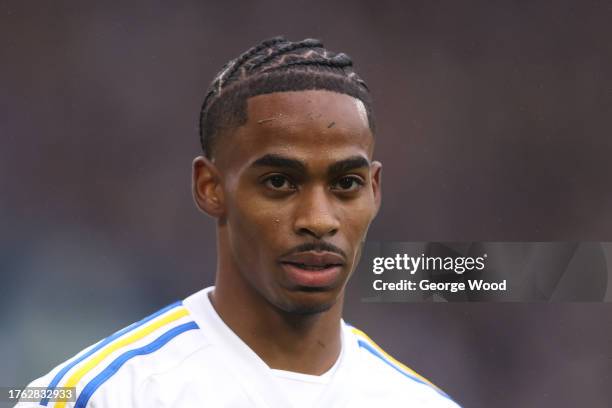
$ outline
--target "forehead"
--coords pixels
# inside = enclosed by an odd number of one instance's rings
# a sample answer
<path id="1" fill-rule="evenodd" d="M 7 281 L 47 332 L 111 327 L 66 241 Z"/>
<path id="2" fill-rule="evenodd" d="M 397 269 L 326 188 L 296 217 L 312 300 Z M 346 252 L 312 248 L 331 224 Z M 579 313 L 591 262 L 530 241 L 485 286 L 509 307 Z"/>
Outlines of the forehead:
<path id="1" fill-rule="evenodd" d="M 341 115 L 347 119 L 345 125 L 349 124 L 368 127 L 368 121 L 365 106 L 361 100 L 346 94 L 325 90 L 305 90 L 299 91 L 279 92 L 254 96 L 248 99 L 247 104 L 248 119 L 254 119 L 264 117 L 288 115 L 297 118 L 304 117 L 313 120 L 312 114 L 318 114 L 322 116 Z"/>
<path id="2" fill-rule="evenodd" d="M 340 160 L 345 156 L 362 155 L 371 159 L 374 141 L 369 126 L 366 110 L 362 101 L 349 95 L 323 90 L 280 92 L 251 97 L 247 102 L 247 122 L 226 135 L 226 139 L 219 144 L 217 159 L 228 162 L 247 164 L 261 155 L 272 153 L 310 160 L 314 159 L 327 161 Z"/>

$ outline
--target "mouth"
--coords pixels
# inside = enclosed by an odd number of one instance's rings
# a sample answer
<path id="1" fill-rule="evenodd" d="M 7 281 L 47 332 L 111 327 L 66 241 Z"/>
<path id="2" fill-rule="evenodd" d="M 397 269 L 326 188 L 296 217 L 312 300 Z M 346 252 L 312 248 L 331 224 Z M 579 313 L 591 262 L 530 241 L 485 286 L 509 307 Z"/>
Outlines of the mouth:
<path id="1" fill-rule="evenodd" d="M 341 266 L 343 265 L 339 264 L 334 264 L 316 265 L 312 265 L 300 263 L 284 262 L 281 263 L 292 266 L 294 266 L 293 267 L 309 271 L 321 271 L 329 269 L 334 267 Z"/>
<path id="2" fill-rule="evenodd" d="M 339 278 L 345 263 L 343 257 L 337 254 L 328 252 L 305 252 L 292 255 L 284 258 L 280 260 L 280 264 L 290 281 L 295 285 L 299 287 L 316 288 L 323 288 L 332 286 Z"/>
<path id="3" fill-rule="evenodd" d="M 340 276 L 342 269 L 342 265 L 331 265 L 319 266 L 303 265 L 291 263 L 281 263 L 281 266 L 289 280 L 294 286 L 305 288 L 317 288 L 321 289 L 331 287 L 336 283 Z"/>

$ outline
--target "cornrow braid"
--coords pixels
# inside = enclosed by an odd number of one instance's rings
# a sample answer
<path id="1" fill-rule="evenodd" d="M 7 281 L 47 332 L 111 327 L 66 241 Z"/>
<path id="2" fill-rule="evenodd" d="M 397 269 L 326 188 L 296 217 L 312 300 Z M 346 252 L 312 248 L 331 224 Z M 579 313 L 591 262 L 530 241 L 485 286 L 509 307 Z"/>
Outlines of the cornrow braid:
<path id="1" fill-rule="evenodd" d="M 312 39 L 306 39 L 300 42 L 286 44 L 271 52 L 269 55 L 265 56 L 251 66 L 249 67 L 249 71 L 253 71 L 264 64 L 272 60 L 277 57 L 290 52 L 300 49 L 305 48 L 310 49 L 308 48 L 322 47 L 323 45 L 320 41 Z"/>
<path id="2" fill-rule="evenodd" d="M 212 158 L 215 144 L 223 130 L 235 128 L 247 122 L 246 106 L 248 98 L 258 95 L 279 92 L 322 89 L 346 94 L 361 100 L 366 108 L 370 128 L 374 134 L 374 124 L 369 91 L 365 83 L 353 69 L 353 63 L 349 56 L 343 53 L 334 53 L 324 48 L 321 41 L 314 39 L 307 39 L 297 42 L 289 42 L 283 37 L 279 36 L 261 42 L 242 53 L 235 59 L 228 62 L 215 77 L 206 94 L 201 108 L 199 125 L 200 141 L 203 152 L 208 158 Z"/>
<path id="3" fill-rule="evenodd" d="M 274 66 L 263 71 L 264 72 L 269 72 L 273 70 L 282 69 L 292 66 L 298 66 L 315 65 L 326 66 L 332 68 L 342 68 L 352 66 L 352 61 L 343 59 L 337 60 L 336 61 L 335 57 L 331 59 L 322 59 L 300 60 L 288 62 L 280 66 Z"/>
<path id="4" fill-rule="evenodd" d="M 200 112 L 199 131 L 202 148 L 204 149 L 203 130 L 202 126 L 203 122 L 202 119 L 206 108 L 210 99 L 216 92 L 220 92 L 224 76 L 230 77 L 238 70 L 240 66 L 252 56 L 264 49 L 281 42 L 287 42 L 281 35 L 267 40 L 265 40 L 246 51 L 236 59 L 228 62 L 216 76 L 207 93 L 202 104 Z"/>
<path id="5" fill-rule="evenodd" d="M 225 75 L 226 78 L 231 78 L 234 73 L 240 68 L 242 64 L 246 61 L 252 56 L 256 54 L 262 50 L 274 45 L 278 43 L 286 41 L 283 37 L 276 37 L 271 39 L 263 41 L 263 42 L 253 47 L 245 52 L 235 60 L 231 61 L 231 68 Z"/>

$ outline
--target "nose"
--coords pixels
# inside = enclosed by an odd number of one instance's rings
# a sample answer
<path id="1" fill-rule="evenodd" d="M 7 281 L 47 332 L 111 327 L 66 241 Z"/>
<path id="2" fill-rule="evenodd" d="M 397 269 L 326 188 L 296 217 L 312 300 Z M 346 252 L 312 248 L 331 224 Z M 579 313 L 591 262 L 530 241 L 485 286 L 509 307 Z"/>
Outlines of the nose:
<path id="1" fill-rule="evenodd" d="M 299 203 L 297 207 L 294 225 L 295 232 L 299 235 L 308 235 L 318 239 L 331 236 L 337 233 L 340 225 L 339 220 L 334 211 L 333 197 L 329 197 L 328 193 L 324 187 L 314 187 L 306 191 L 302 191 Z"/>

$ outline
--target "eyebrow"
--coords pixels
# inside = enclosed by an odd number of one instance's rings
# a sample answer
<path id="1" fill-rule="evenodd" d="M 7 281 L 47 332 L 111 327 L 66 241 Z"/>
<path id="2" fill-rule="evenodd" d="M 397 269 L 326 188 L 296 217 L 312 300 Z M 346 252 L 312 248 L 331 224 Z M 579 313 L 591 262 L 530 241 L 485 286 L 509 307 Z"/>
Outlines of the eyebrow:
<path id="1" fill-rule="evenodd" d="M 252 167 L 265 167 L 286 168 L 305 173 L 308 170 L 306 164 L 302 161 L 295 159 L 275 154 L 266 154 L 253 162 Z M 327 172 L 330 175 L 334 175 L 356 169 L 370 166 L 370 162 L 363 156 L 352 156 L 337 162 L 329 166 Z"/>
<path id="2" fill-rule="evenodd" d="M 327 171 L 329 175 L 333 175 L 343 173 L 360 168 L 370 167 L 370 163 L 365 157 L 361 156 L 353 156 L 335 163 L 329 166 L 328 171 Z"/>
<path id="3" fill-rule="evenodd" d="M 295 159 L 275 154 L 266 154 L 253 162 L 252 167 L 268 167 L 285 168 L 289 168 L 297 171 L 306 172 L 306 165 L 302 161 Z"/>

